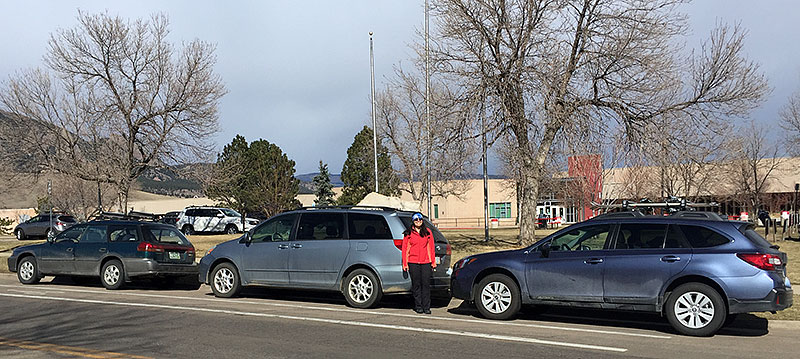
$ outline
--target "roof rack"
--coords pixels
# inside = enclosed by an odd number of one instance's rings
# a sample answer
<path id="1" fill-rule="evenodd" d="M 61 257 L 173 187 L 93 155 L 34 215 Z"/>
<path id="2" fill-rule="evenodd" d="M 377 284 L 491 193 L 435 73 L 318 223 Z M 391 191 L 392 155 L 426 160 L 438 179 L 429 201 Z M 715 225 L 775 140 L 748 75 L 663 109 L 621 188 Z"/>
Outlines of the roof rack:
<path id="1" fill-rule="evenodd" d="M 722 221 L 727 220 L 715 212 L 699 211 L 679 211 L 670 214 L 670 216 L 682 218 L 695 219 L 706 219 L 711 220 Z"/>
<path id="2" fill-rule="evenodd" d="M 358 205 L 339 205 L 337 206 L 306 206 L 297 208 L 297 210 L 309 210 L 332 209 L 366 209 L 371 210 L 394 211 L 407 211 L 401 209 L 383 206 Z"/>
<path id="3" fill-rule="evenodd" d="M 106 212 L 104 211 L 99 213 L 90 219 L 91 221 L 108 220 L 119 220 L 142 221 L 157 221 L 161 215 L 149 213 L 144 212 L 132 211 L 127 214 L 116 212 Z"/>
<path id="4" fill-rule="evenodd" d="M 612 212 L 601 214 L 591 218 L 590 220 L 601 219 L 627 218 L 640 218 L 646 216 L 639 211 L 625 211 L 623 212 Z"/>

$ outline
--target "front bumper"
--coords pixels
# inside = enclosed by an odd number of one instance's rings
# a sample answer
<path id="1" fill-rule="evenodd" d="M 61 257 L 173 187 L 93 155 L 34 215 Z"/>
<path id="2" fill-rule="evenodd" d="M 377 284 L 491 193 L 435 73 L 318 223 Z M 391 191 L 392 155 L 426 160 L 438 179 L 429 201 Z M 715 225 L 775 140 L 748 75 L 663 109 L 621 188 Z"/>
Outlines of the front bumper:
<path id="1" fill-rule="evenodd" d="M 734 314 L 738 313 L 757 312 L 773 312 L 786 309 L 792 306 L 793 302 L 793 290 L 790 288 L 786 289 L 778 288 L 774 288 L 764 299 L 749 301 L 743 301 L 735 299 L 729 299 L 729 313 Z"/>
<path id="2" fill-rule="evenodd" d="M 12 255 L 7 260 L 9 272 L 16 272 L 17 257 Z"/>

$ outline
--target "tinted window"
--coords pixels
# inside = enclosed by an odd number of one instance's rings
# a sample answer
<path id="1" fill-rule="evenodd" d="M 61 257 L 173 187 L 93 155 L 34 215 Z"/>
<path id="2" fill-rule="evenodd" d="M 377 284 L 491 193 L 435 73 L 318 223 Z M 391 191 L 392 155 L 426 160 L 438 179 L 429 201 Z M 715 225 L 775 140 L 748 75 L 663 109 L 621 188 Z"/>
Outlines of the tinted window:
<path id="1" fill-rule="evenodd" d="M 676 225 L 669 225 L 666 239 L 664 248 L 688 248 L 689 246 L 685 237 L 680 229 L 680 227 Z"/>
<path id="2" fill-rule="evenodd" d="M 230 217 L 241 217 L 241 214 L 231 209 L 224 208 L 220 210 L 227 216 Z"/>
<path id="3" fill-rule="evenodd" d="M 61 215 L 63 216 L 59 216 L 58 219 L 63 222 L 67 222 L 72 223 L 77 222 L 77 221 L 74 217 L 65 215 Z"/>
<path id="4" fill-rule="evenodd" d="M 650 249 L 663 248 L 665 243 L 667 228 L 667 224 L 621 224 L 615 246 L 616 249 Z"/>
<path id="5" fill-rule="evenodd" d="M 574 229 L 562 234 L 551 240 L 550 244 L 553 251 L 566 251 L 589 250 L 602 250 L 610 232 L 611 225 L 597 225 L 593 226 L 586 226 Z"/>
<path id="6" fill-rule="evenodd" d="M 220 213 L 218 210 L 214 209 L 201 209 L 197 211 L 200 212 L 196 215 L 202 217 L 215 217 Z"/>
<path id="7" fill-rule="evenodd" d="M 768 248 L 772 245 L 767 240 L 754 230 L 753 226 L 743 226 L 740 230 L 749 240 L 757 246 L 763 248 Z"/>
<path id="8" fill-rule="evenodd" d="M 145 233 L 148 237 L 149 241 L 154 242 L 175 244 L 184 245 L 190 245 L 189 241 L 176 229 L 172 228 L 156 227 L 149 227 Z"/>
<path id="9" fill-rule="evenodd" d="M 316 239 L 339 239 L 343 238 L 343 214 L 339 213 L 303 213 L 301 217 L 298 229 L 297 239 L 303 240 Z"/>
<path id="10" fill-rule="evenodd" d="M 107 226 L 103 226 L 93 225 L 88 227 L 81 238 L 80 242 L 91 243 L 103 243 L 107 241 L 106 235 L 107 233 Z"/>
<path id="11" fill-rule="evenodd" d="M 196 209 L 188 209 L 190 210 L 186 210 L 185 215 L 188 216 L 197 216 L 197 214 L 198 210 Z"/>
<path id="12" fill-rule="evenodd" d="M 285 215 L 273 219 L 260 225 L 253 230 L 251 237 L 253 242 L 287 241 L 290 239 L 293 228 L 295 217 L 295 215 Z"/>
<path id="13" fill-rule="evenodd" d="M 392 235 L 390 229 L 383 216 L 378 215 L 355 213 L 348 213 L 349 238 L 354 239 L 392 239 Z"/>
<path id="14" fill-rule="evenodd" d="M 114 242 L 134 242 L 139 241 L 138 232 L 136 226 L 110 226 L 108 231 L 109 235 L 109 241 Z"/>
<path id="15" fill-rule="evenodd" d="M 54 238 L 56 242 L 64 240 L 76 241 L 80 238 L 87 226 L 85 225 L 79 225 L 70 228 L 61 233 Z"/>
<path id="16" fill-rule="evenodd" d="M 721 245 L 729 242 L 728 238 L 720 234 L 715 231 L 701 226 L 681 225 L 681 229 L 692 248 L 703 248 Z"/>

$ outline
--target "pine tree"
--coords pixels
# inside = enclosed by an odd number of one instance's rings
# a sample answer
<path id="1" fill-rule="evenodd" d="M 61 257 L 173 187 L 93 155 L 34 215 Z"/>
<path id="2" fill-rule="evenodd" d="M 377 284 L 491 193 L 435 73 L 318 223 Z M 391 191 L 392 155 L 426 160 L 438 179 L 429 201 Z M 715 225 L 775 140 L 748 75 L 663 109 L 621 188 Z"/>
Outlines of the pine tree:
<path id="1" fill-rule="evenodd" d="M 335 204 L 333 191 L 327 164 L 324 164 L 320 159 L 319 166 L 319 174 L 313 178 L 313 183 L 315 190 L 315 206 L 321 207 Z"/>
<path id="2" fill-rule="evenodd" d="M 344 184 L 343 192 L 338 201 L 342 205 L 353 205 L 358 203 L 368 194 L 374 190 L 373 130 L 365 125 L 362 130 L 355 136 L 352 144 L 347 152 L 348 156 L 343 166 L 341 177 Z M 399 194 L 398 181 L 391 165 L 391 160 L 388 154 L 388 149 L 379 142 L 378 147 L 378 163 L 379 193 L 392 196 Z"/>

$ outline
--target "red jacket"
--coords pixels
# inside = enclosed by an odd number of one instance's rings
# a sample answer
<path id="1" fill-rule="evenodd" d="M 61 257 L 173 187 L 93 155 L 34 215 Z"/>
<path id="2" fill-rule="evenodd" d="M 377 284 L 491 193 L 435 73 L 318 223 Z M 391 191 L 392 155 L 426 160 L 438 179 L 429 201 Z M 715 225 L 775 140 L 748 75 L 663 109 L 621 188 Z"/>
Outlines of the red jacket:
<path id="1" fill-rule="evenodd" d="M 412 229 L 410 234 L 404 236 L 402 243 L 402 264 L 404 268 L 407 267 L 408 263 L 423 264 L 432 263 L 430 264 L 435 265 L 434 241 L 431 233 L 424 237 L 420 235 L 421 234 Z"/>

